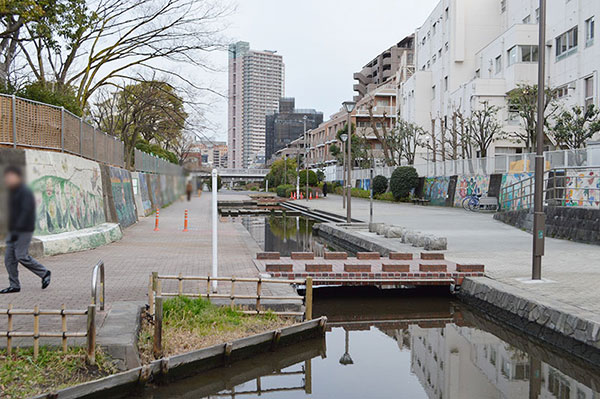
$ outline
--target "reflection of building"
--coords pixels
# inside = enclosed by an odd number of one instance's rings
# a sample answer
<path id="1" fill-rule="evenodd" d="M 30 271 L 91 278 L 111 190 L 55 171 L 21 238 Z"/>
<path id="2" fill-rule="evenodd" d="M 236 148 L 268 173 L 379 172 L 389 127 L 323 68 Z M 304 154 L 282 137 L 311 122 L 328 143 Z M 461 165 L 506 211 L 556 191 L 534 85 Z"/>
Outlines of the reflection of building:
<path id="1" fill-rule="evenodd" d="M 596 399 L 600 396 L 588 387 L 547 364 L 540 361 L 542 378 L 537 380 L 537 387 L 530 379 L 530 356 L 489 333 L 476 329 L 448 324 L 444 327 L 427 329 L 414 325 L 409 327 L 412 346 L 412 371 L 417 375 L 429 398 L 434 399 L 491 398 L 527 398 L 531 389 L 541 393 L 540 398 L 567 398 Z"/>
<path id="2" fill-rule="evenodd" d="M 295 102 L 294 98 L 281 98 L 279 101 L 279 110 L 271 114 L 266 116 L 266 144 L 265 157 L 268 162 L 274 154 L 285 147 L 294 140 L 304 135 L 304 119 L 306 116 L 306 130 L 312 129 L 322 123 L 323 119 L 323 114 L 312 109 L 295 109 Z"/>
<path id="3" fill-rule="evenodd" d="M 264 162 L 265 148 L 265 116 L 277 110 L 279 100 L 284 94 L 284 70 L 283 57 L 272 51 L 259 51 L 251 50 L 248 42 L 238 42 L 229 46 L 229 89 L 228 112 L 228 143 L 230 151 L 228 155 L 229 168 L 245 168 L 257 163 Z"/>

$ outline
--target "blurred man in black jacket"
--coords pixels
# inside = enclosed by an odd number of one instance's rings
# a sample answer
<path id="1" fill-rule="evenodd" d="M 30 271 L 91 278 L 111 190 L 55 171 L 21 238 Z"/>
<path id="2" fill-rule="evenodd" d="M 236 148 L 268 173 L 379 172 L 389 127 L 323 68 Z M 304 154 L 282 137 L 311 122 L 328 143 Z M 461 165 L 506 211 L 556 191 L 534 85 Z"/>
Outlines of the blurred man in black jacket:
<path id="1" fill-rule="evenodd" d="M 24 183 L 21 169 L 10 166 L 4 170 L 4 181 L 9 191 L 9 235 L 6 243 L 5 264 L 9 277 L 10 287 L 0 290 L 0 294 L 15 293 L 20 292 L 20 284 L 18 276 L 18 264 L 20 263 L 42 279 L 42 289 L 48 288 L 51 278 L 51 272 L 29 255 L 28 251 L 35 227 L 35 199 L 33 193 Z"/>

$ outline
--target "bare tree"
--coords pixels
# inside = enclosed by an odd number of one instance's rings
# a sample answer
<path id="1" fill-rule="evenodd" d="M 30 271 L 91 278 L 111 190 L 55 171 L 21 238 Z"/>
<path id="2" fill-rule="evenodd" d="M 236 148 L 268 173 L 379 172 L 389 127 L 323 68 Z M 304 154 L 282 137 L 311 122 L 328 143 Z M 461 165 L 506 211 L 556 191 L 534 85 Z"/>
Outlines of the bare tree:
<path id="1" fill-rule="evenodd" d="M 222 18 L 231 11 L 231 7 L 216 0 L 94 0 L 62 17 L 63 29 L 48 37 L 43 37 L 32 45 L 20 44 L 28 64 L 38 80 L 43 81 L 50 78 L 59 85 L 74 86 L 81 106 L 85 106 L 92 95 L 99 89 L 108 85 L 115 85 L 122 79 L 136 79 L 131 72 L 144 76 L 146 71 L 158 72 L 190 85 L 195 85 L 193 81 L 179 72 L 171 64 L 184 64 L 207 69 L 212 69 L 204 59 L 205 54 L 224 47 L 224 41 L 220 36 Z"/>
<path id="2" fill-rule="evenodd" d="M 488 101 L 481 102 L 482 108 L 472 112 L 469 121 L 469 125 L 471 132 L 471 139 L 473 140 L 473 144 L 478 148 L 480 157 L 485 158 L 489 147 L 495 140 L 500 138 L 503 136 L 502 125 L 497 119 L 497 115 L 500 109 L 498 106 L 490 105 Z"/>

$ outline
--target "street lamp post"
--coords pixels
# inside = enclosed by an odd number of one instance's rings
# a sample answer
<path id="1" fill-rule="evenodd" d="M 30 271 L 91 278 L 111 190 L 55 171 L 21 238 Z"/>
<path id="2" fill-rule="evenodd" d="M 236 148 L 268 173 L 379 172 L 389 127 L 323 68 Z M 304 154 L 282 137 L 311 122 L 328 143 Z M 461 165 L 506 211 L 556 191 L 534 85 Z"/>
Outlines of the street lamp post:
<path id="1" fill-rule="evenodd" d="M 348 136 L 348 135 L 344 133 L 340 135 L 340 139 L 342 142 L 343 166 L 342 164 L 342 189 L 343 207 L 345 210 L 346 206 L 346 169 L 347 165 L 346 158 L 346 151 L 345 147 Z"/>
<path id="2" fill-rule="evenodd" d="M 544 120 L 545 98 L 545 85 L 546 21 L 546 0 L 540 0 L 539 13 L 539 37 L 538 60 L 538 92 L 536 146 L 534 191 L 534 216 L 533 241 L 532 280 L 541 280 L 541 274 L 542 258 L 544 254 L 545 241 L 545 217 L 543 205 L 544 161 L 543 147 L 544 141 Z"/>
<path id="3" fill-rule="evenodd" d="M 310 200 L 309 199 L 309 179 L 308 158 L 308 154 L 309 152 L 307 143 L 308 141 L 308 137 L 306 127 L 307 119 L 307 115 L 304 115 L 303 119 L 304 127 L 304 143 L 305 151 L 304 164 L 306 171 L 306 190 L 305 194 L 306 196 L 306 201 Z"/>
<path id="4" fill-rule="evenodd" d="M 347 101 L 343 103 L 343 105 L 347 113 L 348 120 L 347 121 L 348 131 L 347 154 L 347 193 L 346 191 L 347 199 L 347 223 L 351 223 L 351 191 L 352 183 L 351 185 L 352 162 L 351 150 L 352 134 L 351 114 L 354 110 L 357 102 Z"/>

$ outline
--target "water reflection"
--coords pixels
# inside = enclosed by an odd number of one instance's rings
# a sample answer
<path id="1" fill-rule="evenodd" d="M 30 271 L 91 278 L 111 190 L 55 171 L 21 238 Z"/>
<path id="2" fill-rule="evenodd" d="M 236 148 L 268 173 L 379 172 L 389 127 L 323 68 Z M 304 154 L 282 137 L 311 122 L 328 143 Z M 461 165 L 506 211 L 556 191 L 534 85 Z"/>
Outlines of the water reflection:
<path id="1" fill-rule="evenodd" d="M 147 398 L 251 397 L 284 398 L 385 398 L 393 397 L 441 399 L 526 398 L 599 399 L 600 375 L 597 368 L 549 349 L 493 322 L 446 298 L 440 297 L 414 299 L 409 296 L 398 298 L 350 299 L 320 299 L 315 306 L 316 314 L 326 314 L 330 321 L 325 341 L 315 341 L 291 347 L 178 383 L 148 392 Z"/>
<path id="2" fill-rule="evenodd" d="M 266 251 L 272 251 L 279 252 L 284 256 L 289 256 L 291 252 L 300 251 L 316 252 L 317 254 L 322 253 L 322 245 L 316 242 L 312 234 L 312 227 L 315 222 L 308 218 L 301 216 L 292 216 L 285 214 L 281 214 L 266 216 L 246 216 L 239 218 L 239 220 L 262 249 Z"/>

